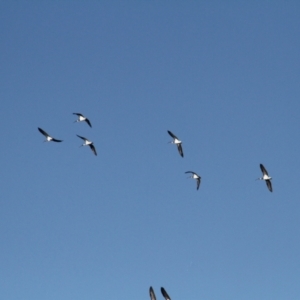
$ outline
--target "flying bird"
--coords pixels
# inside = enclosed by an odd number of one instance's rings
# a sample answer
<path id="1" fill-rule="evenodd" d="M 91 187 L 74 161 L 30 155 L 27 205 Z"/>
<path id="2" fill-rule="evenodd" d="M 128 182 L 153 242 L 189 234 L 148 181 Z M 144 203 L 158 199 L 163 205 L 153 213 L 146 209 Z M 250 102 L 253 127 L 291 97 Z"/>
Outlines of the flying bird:
<path id="1" fill-rule="evenodd" d="M 74 123 L 76 122 L 80 122 L 85 121 L 91 128 L 92 126 L 88 118 L 87 118 L 81 114 L 79 113 L 73 113 L 73 114 L 78 116 L 78 119 L 74 121 Z"/>
<path id="2" fill-rule="evenodd" d="M 182 143 L 172 132 L 168 130 L 169 135 L 173 138 L 173 141 L 172 141 L 168 143 L 176 144 L 180 155 L 183 157 L 184 156 L 183 153 L 182 147 Z"/>
<path id="3" fill-rule="evenodd" d="M 84 146 L 89 146 L 90 148 L 97 157 L 97 153 L 95 147 L 96 146 L 94 146 L 92 141 L 90 141 L 84 137 L 77 135 L 78 137 L 85 141 L 86 142 L 79 147 Z"/>
<path id="4" fill-rule="evenodd" d="M 150 295 L 150 299 L 152 300 L 156 300 L 156 297 L 153 289 L 151 285 L 149 291 Z"/>
<path id="5" fill-rule="evenodd" d="M 166 300 L 171 300 L 171 299 L 163 287 L 161 287 L 161 292 L 163 296 L 165 299 Z"/>
<path id="6" fill-rule="evenodd" d="M 52 137 L 42 129 L 38 127 L 38 129 L 42 135 L 43 134 L 46 138 L 47 139 L 43 142 L 48 142 L 52 141 L 57 142 L 62 142 L 62 140 L 59 140 Z"/>
<path id="7" fill-rule="evenodd" d="M 201 177 L 196 173 L 192 171 L 188 171 L 184 173 L 188 174 L 187 173 L 193 174 L 187 178 L 190 178 L 195 179 L 197 183 L 197 190 L 199 189 L 200 185 Z"/>
<path id="8" fill-rule="evenodd" d="M 265 181 L 268 188 L 271 193 L 273 191 L 271 181 L 272 177 L 269 176 L 267 171 L 263 165 L 264 164 L 260 164 L 260 168 L 263 174 L 263 176 L 262 177 L 257 179 L 258 180 L 263 180 Z"/>

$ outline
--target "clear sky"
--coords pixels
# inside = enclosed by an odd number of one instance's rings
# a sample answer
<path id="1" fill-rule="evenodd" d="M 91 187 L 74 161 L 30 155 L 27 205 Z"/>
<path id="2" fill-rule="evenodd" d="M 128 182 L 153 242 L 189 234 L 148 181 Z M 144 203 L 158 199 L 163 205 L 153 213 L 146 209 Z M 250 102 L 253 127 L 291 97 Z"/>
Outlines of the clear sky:
<path id="1" fill-rule="evenodd" d="M 299 144 L 300 106 L 300 1 L 0 1 L 1 67 L 0 71 L 1 127 L 0 272 L 0 298 L 6 300 L 46 300 L 149 299 L 149 287 L 153 286 L 158 299 L 162 299 L 160 287 L 164 287 L 173 300 L 276 300 L 299 300 L 300 254 Z M 261 176 L 260 163 L 264 164 L 272 177 L 273 193 L 269 192 L 264 181 L 254 181 Z M 170 130 L 183 141 L 184 158 L 180 157 L 166 130 Z M 93 140 L 99 156 L 94 156 L 89 147 L 79 147 L 82 143 L 77 134 Z M 43 143 L 44 137 L 38 132 L 37 126 L 64 142 L 60 143 Z M 91 120 L 92 129 L 85 123 L 75 123 L 74 112 L 82 113 Z M 196 182 L 183 173 L 192 170 L 202 177 L 200 189 L 196 191 Z"/>

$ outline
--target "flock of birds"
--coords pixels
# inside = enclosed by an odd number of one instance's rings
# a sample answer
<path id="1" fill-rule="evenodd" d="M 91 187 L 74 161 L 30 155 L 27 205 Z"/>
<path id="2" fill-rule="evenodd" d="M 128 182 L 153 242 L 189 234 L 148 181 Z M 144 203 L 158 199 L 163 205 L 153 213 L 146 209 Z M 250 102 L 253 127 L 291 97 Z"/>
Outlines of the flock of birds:
<path id="1" fill-rule="evenodd" d="M 181 157 L 184 157 L 182 146 L 182 141 L 179 140 L 172 132 L 168 130 L 169 135 L 174 139 L 172 140 L 174 141 L 168 142 L 176 145 L 178 149 L 178 151 Z M 189 178 L 195 179 L 197 183 L 197 190 L 198 190 L 200 186 L 201 178 L 198 174 L 192 171 L 187 171 L 186 174 L 192 174 Z"/>
<path id="2" fill-rule="evenodd" d="M 273 192 L 271 180 L 273 178 L 269 176 L 267 171 L 263 164 L 260 164 L 260 168 L 263 174 L 263 176 L 259 178 L 256 179 L 259 180 L 264 180 L 270 192 Z M 168 129 L 168 134 L 174 139 L 168 143 L 176 144 L 179 153 L 181 157 L 184 157 L 182 146 L 182 141 L 178 139 L 176 135 L 175 135 L 170 131 Z M 84 141 L 84 143 L 79 147 L 85 146 L 89 146 L 93 153 L 97 156 L 97 152 L 93 142 L 82 136 L 78 135 L 77 136 Z M 192 175 L 187 178 L 191 178 L 196 180 L 196 186 L 197 190 L 199 189 L 201 181 L 201 177 L 195 172 L 191 171 L 187 171 L 186 174 L 190 174 Z M 74 121 L 74 123 L 79 122 L 86 122 L 92 129 L 92 126 L 90 120 L 80 113 L 74 113 L 72 114 L 77 115 L 78 119 Z M 51 136 L 45 131 L 42 129 L 38 127 L 38 129 L 46 138 L 47 139 L 43 142 L 51 142 L 49 141 L 58 142 L 62 142 L 63 140 L 56 139 Z"/>
<path id="3" fill-rule="evenodd" d="M 261 178 L 257 178 L 257 180 L 264 180 L 270 192 L 273 192 L 271 181 L 272 178 L 269 176 L 267 171 L 263 164 L 260 164 L 260 168 L 262 172 L 263 176 Z M 182 145 L 182 141 L 177 138 L 178 137 L 168 130 L 168 134 L 174 139 L 168 143 L 176 145 L 179 153 L 181 157 L 184 157 Z M 93 153 L 97 155 L 96 149 L 93 142 L 82 136 L 76 135 L 85 142 L 80 146 L 89 146 Z M 192 174 L 187 178 L 191 178 L 196 180 L 196 187 L 198 191 L 201 181 L 201 177 L 195 172 L 191 171 L 187 171 L 186 174 Z M 38 127 L 38 129 L 46 138 L 45 142 L 51 142 L 49 141 L 58 142 L 62 142 L 63 140 L 56 139 L 51 136 L 44 130 Z M 72 114 L 77 115 L 78 119 L 74 121 L 74 123 L 79 122 L 85 122 L 92 128 L 90 120 L 80 113 L 74 113 Z M 163 287 L 161 287 L 161 292 L 165 300 L 171 300 L 171 298 Z M 150 287 L 149 292 L 151 300 L 156 300 L 156 296 L 152 287 Z"/>
<path id="4" fill-rule="evenodd" d="M 92 141 L 91 141 L 86 138 L 79 135 L 76 135 L 83 140 L 84 140 L 84 143 L 79 147 L 84 146 L 89 146 L 93 153 L 97 156 L 96 148 L 95 147 Z M 42 129 L 38 127 L 38 129 L 42 135 L 43 134 L 46 138 L 47 139 L 43 142 L 51 142 L 49 141 L 57 142 L 61 142 L 64 140 L 59 140 L 54 138 L 47 133 L 47 132 Z M 92 128 L 91 122 L 90 122 L 88 118 L 87 118 L 83 115 L 79 113 L 73 113 L 73 114 L 78 116 L 78 119 L 74 121 L 74 123 L 79 122 L 85 121 L 88 125 Z"/>
<path id="5" fill-rule="evenodd" d="M 272 192 L 273 191 L 271 181 L 272 178 L 269 176 L 267 171 L 263 164 L 260 164 L 260 168 L 262 172 L 263 176 L 259 178 L 256 179 L 259 180 L 264 180 L 270 192 Z M 168 143 L 176 144 L 179 153 L 181 157 L 184 157 L 182 145 L 182 141 L 178 139 L 176 135 L 175 135 L 170 131 L 168 130 L 169 135 L 174 139 Z M 200 186 L 201 178 L 198 174 L 192 171 L 188 171 L 184 173 L 192 174 L 189 178 L 195 179 L 197 184 L 197 190 L 198 190 Z M 163 287 L 161 287 L 161 292 L 165 300 L 171 300 L 171 298 Z M 149 292 L 151 300 L 156 300 L 156 297 L 153 289 L 151 285 L 149 291 Z"/>
<path id="6" fill-rule="evenodd" d="M 256 179 L 259 180 L 264 180 L 270 192 L 273 192 L 271 180 L 273 178 L 269 176 L 267 171 L 263 164 L 260 164 L 260 168 L 263 174 L 263 176 L 259 178 Z M 174 141 L 168 142 L 176 145 L 178 149 L 178 151 L 181 157 L 184 157 L 182 146 L 182 141 L 177 138 L 171 131 L 168 131 L 169 135 L 174 139 L 172 140 Z M 195 179 L 197 184 L 197 190 L 198 190 L 200 186 L 201 178 L 198 174 L 192 171 L 188 171 L 184 173 L 192 174 L 189 178 Z"/>

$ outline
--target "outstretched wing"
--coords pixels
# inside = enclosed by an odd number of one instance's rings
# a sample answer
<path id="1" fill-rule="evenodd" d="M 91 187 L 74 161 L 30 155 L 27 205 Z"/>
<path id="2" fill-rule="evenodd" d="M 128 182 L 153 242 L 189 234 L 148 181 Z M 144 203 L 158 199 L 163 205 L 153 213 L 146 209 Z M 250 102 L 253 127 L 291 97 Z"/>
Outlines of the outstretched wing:
<path id="1" fill-rule="evenodd" d="M 178 139 L 172 132 L 168 130 L 169 135 L 173 138 L 176 139 Z"/>
<path id="2" fill-rule="evenodd" d="M 95 148 L 93 144 L 91 144 L 89 145 L 94 154 L 97 156 L 97 153 Z"/>
<path id="3" fill-rule="evenodd" d="M 161 292 L 163 296 L 166 300 L 171 300 L 171 299 L 163 287 L 161 287 Z"/>
<path id="4" fill-rule="evenodd" d="M 90 127 L 92 127 L 91 123 L 90 123 L 89 119 L 86 118 L 85 120 Z"/>
<path id="5" fill-rule="evenodd" d="M 183 158 L 184 156 L 181 143 L 179 144 L 177 144 L 178 149 L 179 153 Z"/>
<path id="6" fill-rule="evenodd" d="M 62 142 L 64 140 L 60 140 L 52 138 L 52 141 L 57 142 Z"/>
<path id="7" fill-rule="evenodd" d="M 88 140 L 87 139 L 81 136 L 77 135 L 78 137 L 84 140 Z"/>
<path id="8" fill-rule="evenodd" d="M 199 178 L 201 177 L 197 178 L 197 191 L 199 189 L 200 185 L 201 178 Z"/>
<path id="9" fill-rule="evenodd" d="M 264 166 L 261 164 L 260 165 L 261 170 L 264 175 L 268 175 L 268 173 Z"/>
<path id="10" fill-rule="evenodd" d="M 152 287 L 150 287 L 149 291 L 150 295 L 150 299 L 152 300 L 156 300 L 156 297 L 154 291 Z"/>
<path id="11" fill-rule="evenodd" d="M 185 173 L 187 174 L 188 173 L 193 174 L 197 174 L 195 172 L 191 171 L 186 171 Z"/>
<path id="12" fill-rule="evenodd" d="M 83 115 L 79 113 L 73 113 L 75 115 L 84 117 L 83 116 Z"/>
<path id="13" fill-rule="evenodd" d="M 40 132 L 41 133 L 45 136 L 47 136 L 45 137 L 49 136 L 44 130 L 38 127 L 38 129 Z"/>
<path id="14" fill-rule="evenodd" d="M 270 192 L 274 191 L 272 189 L 272 185 L 270 180 L 266 180 L 266 184 Z"/>

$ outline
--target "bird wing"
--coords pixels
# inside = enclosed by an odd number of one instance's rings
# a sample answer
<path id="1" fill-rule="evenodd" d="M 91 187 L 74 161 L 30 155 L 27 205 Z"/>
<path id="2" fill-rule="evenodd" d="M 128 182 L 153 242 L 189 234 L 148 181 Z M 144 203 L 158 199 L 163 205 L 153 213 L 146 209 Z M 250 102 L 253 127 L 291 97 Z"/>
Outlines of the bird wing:
<path id="1" fill-rule="evenodd" d="M 81 136 L 77 135 L 78 137 L 84 140 L 85 140 L 89 141 L 87 139 Z"/>
<path id="2" fill-rule="evenodd" d="M 172 132 L 168 130 L 169 135 L 173 138 L 176 139 L 178 139 Z"/>
<path id="3" fill-rule="evenodd" d="M 52 141 L 57 142 L 62 142 L 64 140 L 60 140 L 52 138 Z"/>
<path id="4" fill-rule="evenodd" d="M 163 296 L 166 300 L 171 300 L 171 299 L 163 287 L 161 287 L 161 292 Z"/>
<path id="5" fill-rule="evenodd" d="M 260 167 L 263 174 L 268 175 L 268 173 L 264 166 L 261 164 L 260 163 Z"/>
<path id="6" fill-rule="evenodd" d="M 266 183 L 269 190 L 270 192 L 274 191 L 272 189 L 272 185 L 270 180 L 266 180 Z"/>
<path id="7" fill-rule="evenodd" d="M 151 300 L 156 300 L 156 297 L 154 291 L 152 287 L 150 287 L 149 291 Z"/>
<path id="8" fill-rule="evenodd" d="M 201 177 L 197 178 L 197 191 L 199 189 L 200 185 L 201 178 L 199 178 Z"/>
<path id="9" fill-rule="evenodd" d="M 83 116 L 83 115 L 79 113 L 73 113 L 75 115 L 84 117 Z"/>
<path id="10" fill-rule="evenodd" d="M 191 171 L 187 171 L 185 173 L 197 174 L 195 172 Z"/>
<path id="11" fill-rule="evenodd" d="M 38 127 L 38 129 L 40 132 L 41 133 L 45 136 L 47 136 L 45 137 L 49 136 L 44 130 Z"/>
<path id="12" fill-rule="evenodd" d="M 181 143 L 179 144 L 177 144 L 178 149 L 179 153 L 182 157 L 184 157 L 182 148 Z"/>
<path id="13" fill-rule="evenodd" d="M 94 154 L 97 156 L 97 153 L 95 148 L 93 144 L 91 144 L 89 145 Z"/>
<path id="14" fill-rule="evenodd" d="M 91 123 L 90 123 L 89 119 L 86 118 L 85 120 L 90 127 L 92 127 Z"/>

